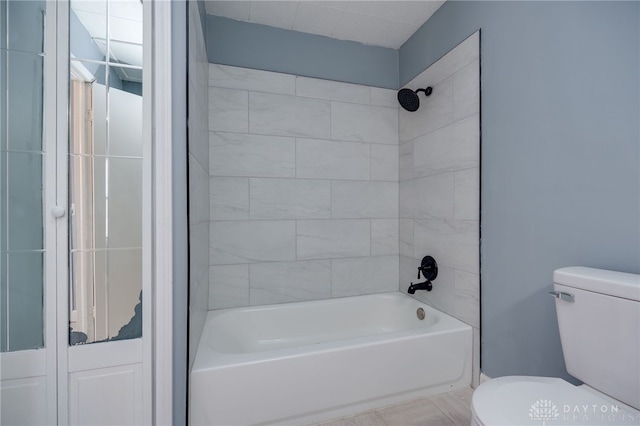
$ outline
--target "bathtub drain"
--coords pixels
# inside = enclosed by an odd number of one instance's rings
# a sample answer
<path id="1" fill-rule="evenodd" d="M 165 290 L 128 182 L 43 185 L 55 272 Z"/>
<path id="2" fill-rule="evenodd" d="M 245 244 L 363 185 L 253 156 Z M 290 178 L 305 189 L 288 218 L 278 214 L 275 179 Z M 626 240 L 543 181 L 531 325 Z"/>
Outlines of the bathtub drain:
<path id="1" fill-rule="evenodd" d="M 423 308 L 418 308 L 416 313 L 419 320 L 424 320 L 425 316 L 425 312 Z"/>

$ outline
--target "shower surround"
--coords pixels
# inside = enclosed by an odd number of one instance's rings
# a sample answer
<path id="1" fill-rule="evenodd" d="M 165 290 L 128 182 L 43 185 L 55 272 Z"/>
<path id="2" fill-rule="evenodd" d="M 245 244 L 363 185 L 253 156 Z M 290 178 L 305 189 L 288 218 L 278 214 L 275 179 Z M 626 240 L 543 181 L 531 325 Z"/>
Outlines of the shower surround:
<path id="1" fill-rule="evenodd" d="M 210 205 L 211 224 L 210 253 L 210 309 L 299 301 L 396 291 L 398 279 L 398 110 L 395 91 L 278 73 L 211 64 L 209 69 Z"/>
<path id="2" fill-rule="evenodd" d="M 479 33 L 474 34 L 404 86 L 413 89 L 434 87 L 430 97 L 421 96 L 418 112 L 401 111 L 396 100 L 397 91 L 291 75 L 213 64 L 209 68 L 210 274 L 209 309 L 220 309 L 398 291 L 405 292 L 416 276 L 421 257 L 432 254 L 441 268 L 431 292 L 419 291 L 413 296 L 473 326 L 473 382 L 477 383 L 479 375 L 479 53 Z"/>
<path id="3" fill-rule="evenodd" d="M 439 271 L 431 292 L 417 291 L 415 297 L 472 326 L 474 338 L 474 385 L 479 379 L 479 302 L 480 280 L 479 268 L 480 214 L 480 57 L 479 53 L 480 33 L 476 32 L 404 86 L 415 89 L 433 85 L 433 93 L 427 98 L 421 97 L 421 108 L 415 113 L 399 110 L 400 161 L 399 174 L 400 184 L 399 233 L 400 247 L 400 290 L 405 292 L 409 282 L 416 280 L 416 269 L 424 255 L 431 255 L 438 261 Z"/>

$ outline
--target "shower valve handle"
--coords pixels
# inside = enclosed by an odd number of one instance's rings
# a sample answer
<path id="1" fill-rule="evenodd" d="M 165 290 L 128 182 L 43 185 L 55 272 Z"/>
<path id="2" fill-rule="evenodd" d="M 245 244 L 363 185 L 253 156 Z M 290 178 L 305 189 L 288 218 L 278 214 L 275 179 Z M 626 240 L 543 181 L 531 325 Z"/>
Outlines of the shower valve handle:
<path id="1" fill-rule="evenodd" d="M 420 279 L 421 272 L 424 278 L 429 281 L 435 280 L 438 274 L 438 268 L 437 263 L 432 256 L 426 256 L 421 260 L 421 265 L 418 269 L 418 279 Z"/>
<path id="2" fill-rule="evenodd" d="M 424 268 L 420 267 L 419 266 L 418 271 L 417 279 L 420 279 L 422 273 L 423 276 L 425 276 L 425 272 L 429 272 L 431 268 L 430 267 Z"/>

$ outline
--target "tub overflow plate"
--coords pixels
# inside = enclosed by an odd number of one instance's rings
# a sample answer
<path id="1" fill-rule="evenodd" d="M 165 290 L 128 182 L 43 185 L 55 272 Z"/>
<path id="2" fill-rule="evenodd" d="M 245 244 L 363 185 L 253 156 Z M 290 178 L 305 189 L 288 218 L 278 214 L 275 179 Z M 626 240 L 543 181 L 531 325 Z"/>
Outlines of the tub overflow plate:
<path id="1" fill-rule="evenodd" d="M 425 312 L 423 308 L 418 308 L 416 312 L 417 316 L 419 320 L 424 320 L 425 316 Z"/>

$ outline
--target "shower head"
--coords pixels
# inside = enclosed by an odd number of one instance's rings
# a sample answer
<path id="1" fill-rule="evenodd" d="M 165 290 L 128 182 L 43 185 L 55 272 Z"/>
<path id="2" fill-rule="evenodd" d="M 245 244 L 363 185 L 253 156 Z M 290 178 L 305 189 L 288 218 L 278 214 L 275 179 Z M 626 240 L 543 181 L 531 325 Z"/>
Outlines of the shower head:
<path id="1" fill-rule="evenodd" d="M 420 103 L 418 95 L 419 91 L 425 92 L 425 95 L 428 96 L 432 93 L 432 87 L 428 87 L 425 89 L 418 89 L 414 91 L 410 89 L 406 88 L 399 90 L 397 97 L 400 104 L 405 110 L 413 112 L 419 109 Z"/>

